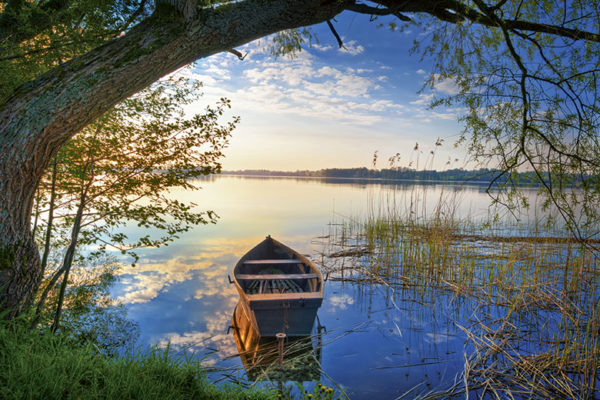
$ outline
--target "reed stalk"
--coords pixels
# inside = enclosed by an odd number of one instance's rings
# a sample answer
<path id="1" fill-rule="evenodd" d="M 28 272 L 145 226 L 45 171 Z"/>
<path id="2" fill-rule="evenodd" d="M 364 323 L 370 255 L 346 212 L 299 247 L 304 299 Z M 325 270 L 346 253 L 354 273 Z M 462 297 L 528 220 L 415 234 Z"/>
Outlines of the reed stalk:
<path id="1" fill-rule="evenodd" d="M 450 293 L 471 302 L 473 310 L 485 307 L 495 309 L 495 320 L 483 317 L 475 324 L 463 329 L 474 350 L 466 362 L 462 380 L 443 395 L 473 392 L 482 398 L 598 398 L 598 371 L 600 356 L 600 301 L 598 255 L 588 244 L 574 241 L 556 225 L 547 225 L 538 220 L 526 225 L 505 220 L 490 220 L 458 219 L 457 212 L 457 194 L 442 193 L 437 204 L 431 212 L 426 211 L 423 200 L 428 196 L 425 189 L 423 193 L 412 192 L 407 199 L 388 198 L 370 206 L 368 214 L 333 224 L 323 253 L 328 254 L 324 267 L 331 278 L 346 281 L 380 283 L 394 290 L 404 291 L 413 288 L 421 295 L 434 297 L 442 293 Z M 437 394 L 429 393 L 427 399 L 439 398 Z M 540 329 L 527 329 L 532 323 Z M 338 274 L 340 263 L 344 273 Z M 598 239 L 589 242 L 597 245 Z"/>

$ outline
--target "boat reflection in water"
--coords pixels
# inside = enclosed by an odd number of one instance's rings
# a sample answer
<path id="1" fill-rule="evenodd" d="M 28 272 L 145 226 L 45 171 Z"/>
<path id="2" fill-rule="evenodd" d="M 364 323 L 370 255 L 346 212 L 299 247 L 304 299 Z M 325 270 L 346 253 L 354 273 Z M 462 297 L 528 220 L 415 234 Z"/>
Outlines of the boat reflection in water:
<path id="1" fill-rule="evenodd" d="M 282 382 L 287 381 L 320 381 L 321 373 L 320 365 L 322 353 L 321 332 L 323 328 L 319 326 L 316 334 L 308 336 L 296 336 L 283 338 L 283 350 L 280 360 L 279 341 L 274 337 L 260 337 L 250 320 L 245 314 L 244 308 L 240 300 L 235 309 L 232 318 L 232 328 L 235 341 L 243 365 L 249 381 L 265 380 Z"/>

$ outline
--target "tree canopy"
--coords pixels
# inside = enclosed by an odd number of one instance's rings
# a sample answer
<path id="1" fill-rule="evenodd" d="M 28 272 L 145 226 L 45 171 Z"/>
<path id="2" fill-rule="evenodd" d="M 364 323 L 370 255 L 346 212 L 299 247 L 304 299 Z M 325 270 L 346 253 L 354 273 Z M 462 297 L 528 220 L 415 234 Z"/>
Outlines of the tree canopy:
<path id="1" fill-rule="evenodd" d="M 457 96 L 440 100 L 441 104 L 460 104 L 466 108 L 464 138 L 475 159 L 496 162 L 504 175 L 530 168 L 541 178 L 550 205 L 557 206 L 576 234 L 586 235 L 578 228 L 594 218 L 600 187 L 596 179 L 598 164 L 597 130 L 598 100 L 597 85 L 600 33 L 600 4 L 590 0 L 576 1 L 388 0 L 363 1 L 349 0 L 247 0 L 237 1 L 167 0 L 154 3 L 143 0 L 50 0 L 46 1 L 4 0 L 0 2 L 0 147 L 0 296 L 4 309 L 23 310 L 41 278 L 39 255 L 29 228 L 35 190 L 47 166 L 67 140 L 119 102 L 167 74 L 199 58 L 225 51 L 239 54 L 234 47 L 277 32 L 274 52 L 297 50 L 302 41 L 301 28 L 326 22 L 339 40 L 332 19 L 343 11 L 372 15 L 374 19 L 388 14 L 397 17 L 399 27 L 416 24 L 432 36 L 415 49 L 422 55 L 436 59 L 436 69 L 430 78 L 430 85 L 441 79 L 454 78 L 461 90 Z M 584 193 L 564 190 L 566 178 L 579 174 Z M 519 198 L 510 193 L 501 202 Z"/>

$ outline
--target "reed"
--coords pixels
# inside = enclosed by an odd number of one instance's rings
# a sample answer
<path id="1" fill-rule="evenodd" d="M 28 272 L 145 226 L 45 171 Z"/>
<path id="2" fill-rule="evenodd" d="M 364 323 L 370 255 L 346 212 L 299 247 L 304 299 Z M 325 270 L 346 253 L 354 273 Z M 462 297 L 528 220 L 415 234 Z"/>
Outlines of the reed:
<path id="1" fill-rule="evenodd" d="M 458 194 L 443 192 L 433 210 L 425 210 L 426 190 L 413 192 L 403 199 L 392 197 L 372 199 L 367 214 L 333 223 L 324 247 L 324 267 L 331 279 L 358 282 L 379 282 L 399 292 L 408 292 L 408 297 L 425 296 L 433 298 L 442 292 L 449 292 L 470 302 L 475 316 L 478 308 L 493 309 L 493 319 L 489 315 L 463 329 L 474 350 L 470 358 L 466 360 L 462 379 L 443 396 L 449 397 L 453 393 L 462 395 L 469 390 L 476 391 L 481 398 L 518 398 L 534 392 L 533 398 L 595 398 L 600 395 L 598 370 L 600 358 L 600 305 L 598 255 L 593 247 L 599 242 L 582 243 L 574 241 L 555 224 L 545 224 L 537 219 L 526 225 L 500 219 L 475 220 L 457 218 Z M 439 398 L 440 393 L 430 393 L 426 399 Z"/>

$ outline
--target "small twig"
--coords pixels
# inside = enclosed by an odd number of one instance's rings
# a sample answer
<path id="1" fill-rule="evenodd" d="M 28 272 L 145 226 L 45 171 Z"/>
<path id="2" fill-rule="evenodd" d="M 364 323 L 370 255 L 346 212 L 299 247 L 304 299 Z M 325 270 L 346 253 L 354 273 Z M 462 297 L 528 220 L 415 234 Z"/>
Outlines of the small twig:
<path id="1" fill-rule="evenodd" d="M 328 20 L 326 21 L 328 26 L 335 37 L 339 46 L 339 48 L 344 48 L 342 39 L 341 38 L 335 29 L 333 25 L 330 20 Z"/>
<path id="2" fill-rule="evenodd" d="M 229 49 L 228 52 L 236 56 L 240 61 L 245 59 L 245 58 L 248 54 L 249 53 L 243 54 L 239 51 L 235 49 Z"/>

